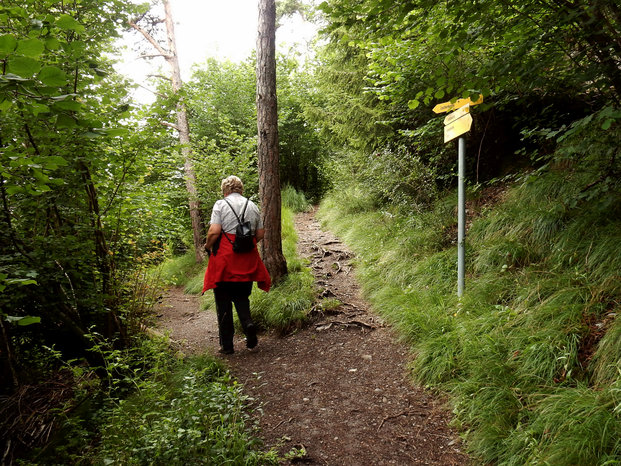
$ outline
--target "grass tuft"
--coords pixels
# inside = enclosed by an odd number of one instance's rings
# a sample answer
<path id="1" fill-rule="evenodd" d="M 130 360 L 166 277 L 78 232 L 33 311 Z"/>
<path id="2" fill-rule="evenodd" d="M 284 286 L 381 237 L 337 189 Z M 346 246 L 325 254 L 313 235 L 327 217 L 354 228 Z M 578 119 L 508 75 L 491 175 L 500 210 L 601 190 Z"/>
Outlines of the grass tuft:
<path id="1" fill-rule="evenodd" d="M 304 212 L 308 211 L 311 207 L 310 203 L 307 199 L 304 193 L 297 191 L 292 185 L 288 185 L 283 188 L 281 192 L 282 204 L 283 207 L 290 210 L 295 213 L 300 212 Z"/>

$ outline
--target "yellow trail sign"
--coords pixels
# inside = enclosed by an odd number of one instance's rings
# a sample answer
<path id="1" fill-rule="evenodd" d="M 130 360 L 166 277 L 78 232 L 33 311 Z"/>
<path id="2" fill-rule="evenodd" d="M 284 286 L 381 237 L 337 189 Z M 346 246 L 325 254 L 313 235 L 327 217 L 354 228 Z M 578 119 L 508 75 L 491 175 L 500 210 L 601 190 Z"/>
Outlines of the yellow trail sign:
<path id="1" fill-rule="evenodd" d="M 453 103 L 454 102 L 446 102 L 436 105 L 433 109 L 433 113 L 443 113 L 457 109 L 464 106 L 468 104 L 472 106 L 480 104 L 483 102 L 483 95 L 479 95 L 479 97 L 476 101 L 472 101 L 470 98 L 464 99 L 459 99 Z"/>
<path id="2" fill-rule="evenodd" d="M 471 113 L 466 113 L 465 115 L 457 119 L 444 127 L 444 143 L 448 142 L 457 137 L 469 131 L 471 127 L 473 120 Z"/>
<path id="3" fill-rule="evenodd" d="M 467 104 L 462 107 L 451 113 L 445 117 L 444 122 L 445 125 L 448 125 L 454 121 L 469 113 L 470 108 L 470 104 Z"/>

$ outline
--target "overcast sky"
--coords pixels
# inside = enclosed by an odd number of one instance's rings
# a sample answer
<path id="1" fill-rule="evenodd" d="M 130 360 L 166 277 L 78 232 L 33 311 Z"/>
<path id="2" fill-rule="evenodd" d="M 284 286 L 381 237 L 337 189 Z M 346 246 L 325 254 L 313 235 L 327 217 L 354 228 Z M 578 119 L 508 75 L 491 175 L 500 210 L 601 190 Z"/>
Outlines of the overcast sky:
<path id="1" fill-rule="evenodd" d="M 170 0 L 174 19 L 178 53 L 183 79 L 188 80 L 191 76 L 191 68 L 193 64 L 204 62 L 209 57 L 238 62 L 246 59 L 255 47 L 258 15 L 258 0 Z M 279 51 L 286 51 L 295 43 L 306 44 L 313 36 L 316 28 L 297 16 L 285 22 L 278 30 L 276 40 Z M 138 35 L 132 34 L 133 41 L 124 41 L 128 48 L 123 55 L 124 61 L 117 69 L 145 86 L 150 86 L 145 82 L 147 74 L 156 72 L 158 66 L 162 66 L 164 71 L 169 72 L 163 60 L 153 60 L 153 69 L 143 60 L 137 59 L 138 53 L 132 50 L 132 43 Z M 145 102 L 152 100 L 152 95 L 149 91 L 138 89 L 134 96 L 138 101 Z"/>

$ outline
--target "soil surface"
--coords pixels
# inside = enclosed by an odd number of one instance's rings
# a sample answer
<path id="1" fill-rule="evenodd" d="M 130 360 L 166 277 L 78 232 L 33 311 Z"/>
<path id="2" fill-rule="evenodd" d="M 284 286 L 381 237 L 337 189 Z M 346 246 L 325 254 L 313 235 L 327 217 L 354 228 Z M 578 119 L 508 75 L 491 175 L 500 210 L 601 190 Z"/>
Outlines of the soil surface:
<path id="1" fill-rule="evenodd" d="M 450 415 L 445 405 L 430 393 L 412 384 L 407 367 L 412 357 L 407 348 L 399 343 L 394 333 L 361 297 L 352 269 L 352 253 L 333 234 L 322 230 L 311 212 L 296 215 L 300 254 L 309 258 L 316 280 L 318 299 L 333 298 L 341 303 L 338 308 L 327 311 L 316 305 L 310 326 L 284 337 L 261 333 L 258 348 L 246 350 L 242 335 L 235 337 L 235 354 L 225 357 L 227 365 L 259 409 L 261 433 L 267 447 L 275 447 L 283 454 L 295 449 L 304 450 L 305 454 L 285 462 L 321 465 L 468 465 L 468 457 L 461 452 L 459 438 L 448 426 Z M 158 311 L 158 328 L 168 331 L 175 344 L 185 353 L 210 352 L 216 354 L 219 347 L 216 315 L 214 311 L 199 311 L 198 297 L 183 294 L 182 289 L 170 289 Z"/>

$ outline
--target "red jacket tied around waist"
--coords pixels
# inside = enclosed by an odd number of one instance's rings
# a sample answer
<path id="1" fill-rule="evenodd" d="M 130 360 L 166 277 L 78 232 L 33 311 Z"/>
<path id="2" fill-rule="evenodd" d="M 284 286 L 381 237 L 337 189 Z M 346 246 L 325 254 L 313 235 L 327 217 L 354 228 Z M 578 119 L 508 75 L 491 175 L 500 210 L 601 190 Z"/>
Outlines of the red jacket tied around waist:
<path id="1" fill-rule="evenodd" d="M 208 290 L 216 288 L 218 282 L 243 282 L 256 281 L 259 288 L 265 291 L 269 291 L 271 284 L 271 279 L 267 270 L 260 257 L 257 249 L 255 239 L 255 247 L 252 251 L 245 253 L 234 253 L 231 242 L 235 242 L 234 241 L 235 235 L 227 234 L 231 241 L 230 242 L 222 237 L 217 254 L 210 256 L 208 265 L 204 278 L 203 293 Z"/>

